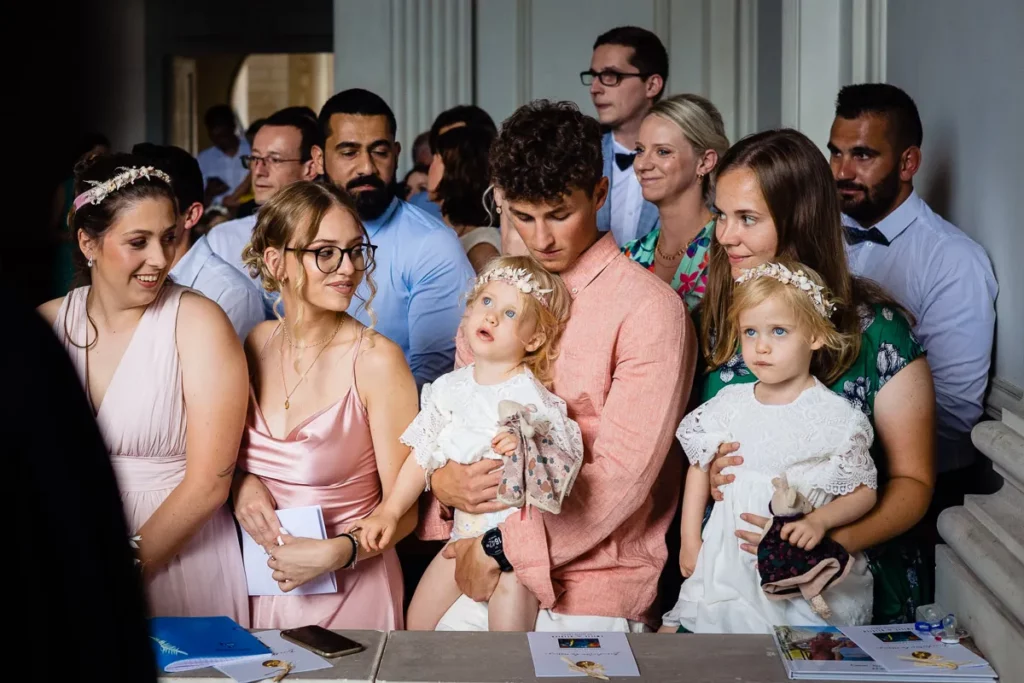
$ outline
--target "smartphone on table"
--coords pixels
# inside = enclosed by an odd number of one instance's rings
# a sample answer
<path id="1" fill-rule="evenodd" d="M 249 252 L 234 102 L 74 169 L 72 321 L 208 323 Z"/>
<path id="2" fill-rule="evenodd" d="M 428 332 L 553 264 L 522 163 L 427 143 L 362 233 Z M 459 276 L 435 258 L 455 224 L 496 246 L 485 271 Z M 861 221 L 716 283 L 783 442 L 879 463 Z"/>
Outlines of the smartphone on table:
<path id="1" fill-rule="evenodd" d="M 353 654 L 363 650 L 364 646 L 348 638 L 317 625 L 310 625 L 292 629 L 282 630 L 280 634 L 282 638 L 299 645 L 323 657 L 332 658 Z"/>

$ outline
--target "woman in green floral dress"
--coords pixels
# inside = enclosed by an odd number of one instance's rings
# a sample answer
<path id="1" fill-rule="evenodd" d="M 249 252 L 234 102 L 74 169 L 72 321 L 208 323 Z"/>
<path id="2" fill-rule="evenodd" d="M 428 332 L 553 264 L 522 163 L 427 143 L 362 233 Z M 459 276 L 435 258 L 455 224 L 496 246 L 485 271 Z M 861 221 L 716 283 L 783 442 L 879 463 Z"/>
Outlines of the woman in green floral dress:
<path id="1" fill-rule="evenodd" d="M 621 250 L 630 258 L 657 275 L 679 293 L 690 311 L 696 307 L 705 291 L 709 251 L 714 224 L 709 207 L 709 177 L 718 160 L 727 151 L 729 144 L 720 113 L 711 102 L 697 95 L 683 94 L 660 101 L 649 111 L 641 125 L 633 167 L 641 184 L 644 198 L 659 208 L 659 224 L 647 235 L 624 245 Z"/>
<path id="2" fill-rule="evenodd" d="M 819 379 L 865 412 L 876 432 L 872 453 L 879 471 L 880 496 L 875 508 L 864 518 L 830 534 L 851 552 L 866 550 L 874 578 L 874 623 L 914 622 L 914 608 L 931 597 L 930 570 L 922 560 L 922 549 L 909 532 L 926 512 L 934 483 L 934 393 L 929 365 L 901 307 L 873 283 L 853 277 L 847 267 L 838 199 L 829 165 L 815 145 L 798 131 L 782 130 L 755 134 L 740 141 L 724 156 L 717 171 L 715 207 L 717 222 L 711 253 L 707 291 L 701 306 L 701 338 L 705 358 L 712 369 L 704 379 L 703 401 L 712 397 L 727 384 L 756 381 L 735 350 L 715 346 L 714 332 L 728 311 L 733 281 L 742 271 L 781 256 L 801 262 L 819 272 L 841 303 L 832 320 L 840 330 L 861 330 L 861 344 L 833 364 L 840 369 Z M 712 495 L 722 499 L 716 487 L 732 480 L 721 468 L 741 464 L 742 444 L 723 444 L 711 469 Z M 754 551 L 760 532 L 738 532 L 743 549 Z M 742 519 L 760 528 L 767 520 L 748 513 Z"/>

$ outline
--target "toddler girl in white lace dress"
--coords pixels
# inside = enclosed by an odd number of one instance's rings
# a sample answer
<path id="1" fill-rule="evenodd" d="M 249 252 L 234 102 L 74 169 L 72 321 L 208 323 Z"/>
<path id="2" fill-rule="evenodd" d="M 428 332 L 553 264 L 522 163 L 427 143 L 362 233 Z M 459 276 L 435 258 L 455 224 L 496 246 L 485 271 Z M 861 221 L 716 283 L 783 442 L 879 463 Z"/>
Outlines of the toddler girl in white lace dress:
<path id="1" fill-rule="evenodd" d="M 506 457 L 505 476 L 515 471 L 522 477 L 524 460 L 558 463 L 558 473 L 536 470 L 528 486 L 510 481 L 498 489 L 501 502 L 518 497 L 528 503 L 544 497 L 543 510 L 556 511 L 572 484 L 584 456 L 580 427 L 567 416 L 566 403 L 546 389 L 555 346 L 569 316 L 570 298 L 563 283 L 528 256 L 496 258 L 480 276 L 468 298 L 461 329 L 474 357 L 474 363 L 445 375 L 423 387 L 420 412 L 400 440 L 413 449 L 399 475 L 393 490 L 371 516 L 357 523 L 360 542 L 372 550 L 388 542 L 399 520 L 429 486 L 430 474 L 451 460 L 466 465 L 488 458 L 499 461 Z M 432 629 L 461 594 L 454 577 L 455 561 L 436 555 L 418 585 L 408 611 L 407 626 L 410 630 Z M 514 572 L 503 572 L 488 605 L 489 630 L 526 631 L 534 629 L 539 603 L 532 593 L 517 582 Z M 471 514 L 456 510 L 451 540 L 479 537 L 519 510 L 513 507 L 495 513 Z M 509 405 L 525 408 L 521 430 L 500 427 Z M 531 458 L 516 434 L 530 440 L 537 431 Z M 545 482 L 543 491 L 534 489 L 540 478 Z"/>
<path id="2" fill-rule="evenodd" d="M 850 626 L 871 621 L 873 581 L 862 553 L 849 554 L 825 535 L 831 529 L 848 524 L 864 516 L 876 503 L 877 471 L 868 451 L 874 436 L 868 419 L 841 396 L 829 390 L 811 372 L 812 359 L 821 375 L 829 376 L 840 358 L 849 357 L 851 340 L 836 331 L 829 318 L 835 307 L 817 274 L 800 264 L 768 263 L 746 272 L 736 281 L 726 330 L 722 331 L 733 344 L 741 347 L 743 360 L 758 382 L 729 385 L 682 420 L 677 435 L 690 462 L 683 495 L 680 565 L 685 578 L 676 606 L 663 617 L 662 631 L 733 633 L 770 633 L 774 625 L 820 625 L 828 622 Z M 786 481 L 814 510 L 791 521 L 776 519 L 765 528 L 757 557 L 741 549 L 736 533 L 742 512 L 770 517 L 774 489 Z M 780 576 L 791 582 L 815 573 L 820 554 L 844 556 L 832 565 L 842 567 L 832 575 L 820 596 L 831 610 L 817 609 L 797 591 L 787 597 L 771 593 L 770 584 Z M 715 504 L 702 534 L 701 524 L 709 496 L 708 466 L 723 442 L 740 442 L 744 464 L 723 471 L 736 477 L 724 490 L 724 500 Z"/>

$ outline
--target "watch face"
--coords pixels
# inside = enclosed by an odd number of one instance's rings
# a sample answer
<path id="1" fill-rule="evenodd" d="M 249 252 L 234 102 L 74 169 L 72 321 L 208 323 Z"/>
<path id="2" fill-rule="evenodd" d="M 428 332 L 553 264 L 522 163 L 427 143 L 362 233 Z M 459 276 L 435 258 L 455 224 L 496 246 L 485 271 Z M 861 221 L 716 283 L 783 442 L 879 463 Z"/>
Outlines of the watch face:
<path id="1" fill-rule="evenodd" d="M 483 545 L 486 553 L 491 554 L 501 549 L 502 545 L 500 537 L 496 534 L 488 533 L 483 538 Z"/>

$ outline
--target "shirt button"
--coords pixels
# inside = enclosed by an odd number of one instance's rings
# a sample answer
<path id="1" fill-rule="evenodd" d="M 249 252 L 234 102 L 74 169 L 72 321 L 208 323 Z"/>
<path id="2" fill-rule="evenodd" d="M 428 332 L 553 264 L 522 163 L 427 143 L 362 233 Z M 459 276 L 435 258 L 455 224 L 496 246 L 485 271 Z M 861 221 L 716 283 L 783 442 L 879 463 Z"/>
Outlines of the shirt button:
<path id="1" fill-rule="evenodd" d="M 575 295 L 576 294 L 578 293 L 578 289 L 574 287 L 573 289 L 572 287 L 571 293 Z"/>

